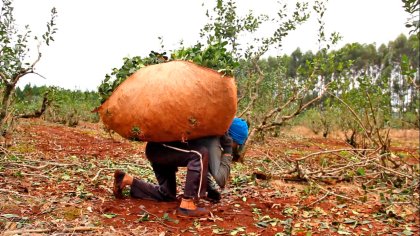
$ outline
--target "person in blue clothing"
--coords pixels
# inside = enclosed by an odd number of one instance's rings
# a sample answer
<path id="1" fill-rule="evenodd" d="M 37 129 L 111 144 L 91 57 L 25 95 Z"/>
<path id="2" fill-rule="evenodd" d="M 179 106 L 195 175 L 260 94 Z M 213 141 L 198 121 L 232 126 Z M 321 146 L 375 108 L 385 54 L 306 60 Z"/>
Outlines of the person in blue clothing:
<path id="1" fill-rule="evenodd" d="M 176 201 L 176 173 L 179 167 L 183 166 L 187 168 L 187 173 L 183 196 L 177 212 L 179 216 L 190 217 L 198 217 L 210 214 L 208 210 L 197 205 L 199 198 L 206 198 L 213 202 L 217 202 L 221 200 L 221 195 L 217 190 L 215 183 L 221 188 L 225 187 L 229 179 L 230 173 L 230 167 L 233 160 L 239 156 L 239 151 L 242 145 L 244 145 L 248 136 L 248 126 L 245 120 L 235 117 L 227 133 L 221 136 L 206 137 L 185 142 L 174 142 L 162 143 L 148 142 L 146 146 L 146 156 L 150 162 L 157 178 L 158 184 L 152 184 L 131 176 L 119 170 L 114 173 L 114 185 L 113 190 L 115 198 L 122 198 L 122 191 L 126 186 L 130 186 L 130 196 L 136 198 L 160 201 Z"/>
<path id="2" fill-rule="evenodd" d="M 217 202 L 221 200 L 221 196 L 217 189 L 216 184 L 222 189 L 225 187 L 229 180 L 230 174 L 230 168 L 232 161 L 237 161 L 239 158 L 240 151 L 245 144 L 248 137 L 248 125 L 246 121 L 240 118 L 234 118 L 234 119 L 227 133 L 220 137 L 212 137 L 200 140 L 202 141 L 204 147 L 205 145 L 209 151 L 209 166 L 207 182 L 207 199 L 213 202 Z"/>

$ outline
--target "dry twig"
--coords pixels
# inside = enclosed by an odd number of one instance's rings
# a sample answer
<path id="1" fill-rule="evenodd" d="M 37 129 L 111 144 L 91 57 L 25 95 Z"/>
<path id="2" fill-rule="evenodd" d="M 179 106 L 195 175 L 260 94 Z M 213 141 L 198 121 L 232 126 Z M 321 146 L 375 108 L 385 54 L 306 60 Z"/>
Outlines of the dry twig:
<path id="1" fill-rule="evenodd" d="M 91 231 L 95 231 L 103 228 L 95 227 L 76 227 L 72 228 L 68 228 L 60 229 L 56 228 L 50 229 L 29 229 L 15 230 L 2 232 L 4 236 L 11 235 L 31 234 L 40 233 L 49 233 L 53 232 L 68 233 L 80 232 Z"/>
<path id="2" fill-rule="evenodd" d="M 359 204 L 363 204 L 364 203 L 358 200 L 353 199 L 349 197 L 339 194 L 336 193 L 327 189 L 326 189 L 317 183 L 314 182 L 314 185 L 315 183 L 317 187 L 325 192 L 329 195 L 333 195 L 341 198 L 349 200 Z"/>
<path id="3" fill-rule="evenodd" d="M 318 152 L 312 153 L 303 157 L 294 160 L 297 161 L 301 161 L 313 156 L 315 156 L 323 154 L 339 152 L 346 151 L 374 151 L 374 149 L 361 149 L 347 148 L 345 149 L 329 150 Z"/>
<path id="4" fill-rule="evenodd" d="M 102 171 L 107 170 L 116 170 L 120 168 L 101 168 L 91 180 L 91 182 L 94 182 L 99 176 Z"/>
<path id="5" fill-rule="evenodd" d="M 36 196 L 26 195 L 20 193 L 16 191 L 4 189 L 0 189 L 0 192 L 10 193 L 13 194 L 18 195 L 23 197 L 36 198 Z"/>
<path id="6" fill-rule="evenodd" d="M 374 165 L 376 166 L 390 172 L 402 177 L 405 177 L 411 180 L 415 177 L 413 176 L 407 175 L 403 173 L 401 173 L 397 171 L 393 170 L 382 165 L 376 164 Z"/>
<path id="7" fill-rule="evenodd" d="M 319 202 L 320 202 L 331 194 L 329 193 L 331 192 L 327 192 L 326 194 L 317 200 L 305 206 L 306 207 L 308 207 L 313 205 Z"/>

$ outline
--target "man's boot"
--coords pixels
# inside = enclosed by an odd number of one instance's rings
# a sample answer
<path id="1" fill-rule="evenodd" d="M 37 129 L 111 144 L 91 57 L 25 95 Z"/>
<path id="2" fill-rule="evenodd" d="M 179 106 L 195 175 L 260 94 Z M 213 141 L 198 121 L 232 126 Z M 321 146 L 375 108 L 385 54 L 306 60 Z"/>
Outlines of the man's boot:
<path id="1" fill-rule="evenodd" d="M 124 187 L 123 185 L 123 181 L 125 174 L 123 171 L 117 170 L 114 173 L 114 174 L 113 193 L 116 199 L 117 198 L 123 198 L 123 196 L 122 192 Z"/>
<path id="2" fill-rule="evenodd" d="M 177 215 L 180 217 L 201 217 L 209 215 L 210 212 L 204 208 L 198 207 L 196 205 L 193 199 L 187 199 L 183 198 L 181 202 L 180 206 L 177 210 Z"/>
<path id="3" fill-rule="evenodd" d="M 114 173 L 114 174 L 113 193 L 116 198 L 123 198 L 123 193 L 122 193 L 125 186 L 129 186 L 131 185 L 133 181 L 133 177 L 120 170 L 116 170 Z"/>

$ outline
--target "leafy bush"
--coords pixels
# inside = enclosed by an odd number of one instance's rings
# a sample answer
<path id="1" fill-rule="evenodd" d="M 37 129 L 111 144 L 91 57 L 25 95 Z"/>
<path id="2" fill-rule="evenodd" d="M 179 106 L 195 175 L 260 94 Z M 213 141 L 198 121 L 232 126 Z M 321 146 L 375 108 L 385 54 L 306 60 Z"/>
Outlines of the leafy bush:
<path id="1" fill-rule="evenodd" d="M 234 58 L 231 52 L 226 49 L 227 42 L 219 42 L 215 43 L 211 43 L 206 47 L 199 43 L 192 47 L 183 48 L 173 51 L 170 58 L 166 57 L 166 52 L 160 53 L 152 51 L 151 52 L 148 57 L 142 58 L 139 55 L 131 58 L 123 57 L 123 64 L 119 69 L 113 68 L 110 75 L 107 74 L 98 89 L 100 97 L 100 102 L 103 103 L 109 98 L 114 90 L 126 79 L 136 71 L 146 66 L 166 62 L 172 60 L 184 60 L 191 61 L 199 65 L 216 70 L 229 76 L 233 75 L 233 71 L 240 65 Z"/>
<path id="2" fill-rule="evenodd" d="M 143 58 L 137 56 L 130 58 L 127 57 L 123 58 L 123 64 L 121 68 L 117 69 L 118 68 L 113 68 L 110 75 L 106 74 L 105 79 L 101 83 L 98 89 L 101 104 L 105 102 L 116 88 L 127 78 L 135 72 L 140 69 L 148 65 L 158 64 L 167 61 L 168 58 L 164 55 L 167 53 L 159 53 L 152 51 L 150 52 L 149 57 Z"/>
<path id="3" fill-rule="evenodd" d="M 90 112 L 99 105 L 99 96 L 96 92 L 82 91 L 79 90 L 75 91 L 54 87 L 41 86 L 41 87 L 26 85 L 23 90 L 19 88 L 16 91 L 16 100 L 14 108 L 15 108 L 15 114 L 21 115 L 28 114 L 32 114 L 37 111 L 39 111 L 45 96 L 46 96 L 49 102 L 46 110 L 43 115 L 43 119 L 53 122 L 65 124 L 72 126 L 77 125 L 79 121 L 98 122 L 99 118 L 97 114 Z"/>
<path id="4" fill-rule="evenodd" d="M 171 60 L 186 60 L 191 61 L 199 65 L 209 68 L 213 69 L 226 75 L 231 76 L 234 74 L 234 70 L 240 65 L 235 59 L 232 54 L 226 48 L 229 42 L 217 42 L 209 45 L 205 48 L 203 48 L 203 45 L 199 43 L 192 47 L 188 48 L 182 48 L 173 52 L 171 55 Z"/>

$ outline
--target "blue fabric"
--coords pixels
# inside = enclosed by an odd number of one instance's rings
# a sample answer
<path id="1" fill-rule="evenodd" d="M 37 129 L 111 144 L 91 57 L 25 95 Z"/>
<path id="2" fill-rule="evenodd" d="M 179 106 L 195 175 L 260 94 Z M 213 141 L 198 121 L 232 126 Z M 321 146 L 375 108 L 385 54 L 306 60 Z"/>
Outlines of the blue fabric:
<path id="1" fill-rule="evenodd" d="M 235 117 L 228 131 L 229 136 L 233 139 L 233 141 L 240 145 L 243 145 L 245 142 L 248 136 L 248 126 L 245 120 L 238 118 Z"/>

